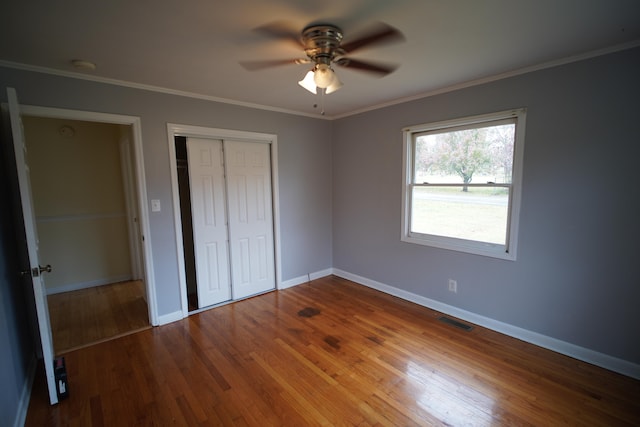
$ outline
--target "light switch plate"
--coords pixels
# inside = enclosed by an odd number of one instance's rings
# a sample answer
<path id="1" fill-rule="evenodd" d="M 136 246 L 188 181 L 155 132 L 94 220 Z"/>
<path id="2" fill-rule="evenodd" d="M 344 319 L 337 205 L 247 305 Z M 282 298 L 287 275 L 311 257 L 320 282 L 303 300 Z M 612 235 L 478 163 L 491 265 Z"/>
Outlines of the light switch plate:
<path id="1" fill-rule="evenodd" d="M 159 212 L 161 211 L 161 207 L 160 200 L 156 199 L 152 199 L 151 202 L 151 208 L 152 212 Z"/>

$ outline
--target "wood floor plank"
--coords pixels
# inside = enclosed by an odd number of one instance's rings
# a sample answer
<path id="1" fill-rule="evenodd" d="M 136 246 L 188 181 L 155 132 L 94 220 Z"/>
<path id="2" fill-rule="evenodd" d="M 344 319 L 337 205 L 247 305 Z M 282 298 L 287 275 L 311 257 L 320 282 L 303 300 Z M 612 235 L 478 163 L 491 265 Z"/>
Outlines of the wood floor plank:
<path id="1" fill-rule="evenodd" d="M 469 332 L 438 321 L 442 314 L 333 276 L 212 309 L 173 323 L 66 353 L 71 397 L 50 408 L 42 371 L 38 373 L 27 417 L 26 426 L 196 425 L 269 426 L 341 425 L 348 426 L 500 425 L 511 426 L 569 425 L 640 426 L 640 382 L 477 326 Z"/>

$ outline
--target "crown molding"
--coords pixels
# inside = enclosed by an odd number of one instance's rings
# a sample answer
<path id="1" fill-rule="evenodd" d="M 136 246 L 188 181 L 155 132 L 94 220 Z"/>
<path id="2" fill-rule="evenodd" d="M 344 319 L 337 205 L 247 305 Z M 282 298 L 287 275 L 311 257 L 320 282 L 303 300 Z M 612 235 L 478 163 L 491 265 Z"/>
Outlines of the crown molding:
<path id="1" fill-rule="evenodd" d="M 629 49 L 635 48 L 640 46 L 640 40 L 634 41 L 583 53 L 518 69 L 452 85 L 415 95 L 396 99 L 391 101 L 374 105 L 336 116 L 332 116 L 332 119 L 339 119 L 375 110 L 433 96 L 504 79 L 537 71 L 556 67 Z"/>
<path id="2" fill-rule="evenodd" d="M 172 89 L 159 86 L 145 84 L 110 78 L 90 75 L 74 72 L 27 64 L 4 60 L 0 60 L 0 67 L 9 68 L 45 74 L 100 83 L 166 94 L 232 105 L 275 112 L 327 120 L 331 118 L 316 114 L 311 114 L 293 110 L 241 101 L 201 94 L 193 92 Z"/>
<path id="3" fill-rule="evenodd" d="M 456 84 L 366 107 L 342 114 L 329 116 L 317 114 L 313 114 L 282 108 L 246 102 L 157 86 L 67 71 L 4 60 L 0 60 L 0 67 L 10 68 L 53 75 L 149 91 L 197 99 L 226 104 L 325 120 L 336 120 L 375 110 L 454 91 L 529 73 L 572 63 L 629 49 L 640 47 L 640 40 L 635 40 L 630 42 L 587 52 L 514 70 Z"/>

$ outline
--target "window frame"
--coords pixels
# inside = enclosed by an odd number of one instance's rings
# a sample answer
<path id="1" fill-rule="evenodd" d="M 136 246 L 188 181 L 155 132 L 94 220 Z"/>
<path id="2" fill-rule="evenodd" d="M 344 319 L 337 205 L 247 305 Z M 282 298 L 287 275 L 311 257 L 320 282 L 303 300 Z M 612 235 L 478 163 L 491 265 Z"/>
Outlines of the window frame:
<path id="1" fill-rule="evenodd" d="M 416 244 L 502 259 L 515 261 L 517 257 L 517 250 L 521 197 L 526 112 L 526 108 L 522 108 L 411 126 L 403 129 L 403 157 L 402 220 L 401 241 Z M 411 232 L 412 194 L 415 186 L 442 186 L 442 184 L 417 184 L 413 182 L 415 150 L 415 136 L 426 132 L 454 130 L 465 128 L 483 127 L 484 123 L 515 119 L 515 126 L 512 177 L 511 184 L 498 183 L 494 184 L 469 184 L 470 187 L 486 186 L 509 187 L 509 203 L 507 216 L 506 245 L 443 236 L 418 233 Z"/>

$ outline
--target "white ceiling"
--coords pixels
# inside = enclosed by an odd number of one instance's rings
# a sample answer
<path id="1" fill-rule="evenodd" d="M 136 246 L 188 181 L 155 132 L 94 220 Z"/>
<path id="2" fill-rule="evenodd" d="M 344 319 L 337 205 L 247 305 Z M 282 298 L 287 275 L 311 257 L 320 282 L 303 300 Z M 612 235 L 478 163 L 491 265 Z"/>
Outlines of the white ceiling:
<path id="1" fill-rule="evenodd" d="M 297 85 L 310 65 L 291 65 L 251 72 L 240 66 L 239 61 L 304 57 L 303 52 L 292 43 L 266 38 L 252 30 L 263 25 L 282 21 L 299 30 L 311 23 L 325 22 L 341 26 L 347 41 L 378 21 L 400 29 L 405 38 L 404 42 L 363 49 L 353 55 L 356 59 L 396 63 L 400 68 L 383 78 L 342 68 L 335 68 L 345 87 L 324 98 L 326 117 L 337 117 L 526 69 L 564 62 L 567 58 L 580 57 L 640 45 L 640 0 L 329 0 L 315 1 L 287 0 L 3 0 L 0 6 L 0 64 L 24 68 L 40 67 L 65 73 L 78 73 L 69 62 L 74 58 L 97 63 L 97 71 L 82 73 L 97 79 L 112 79 L 136 85 L 146 85 L 194 95 L 306 114 L 319 115 L 321 100 Z"/>

